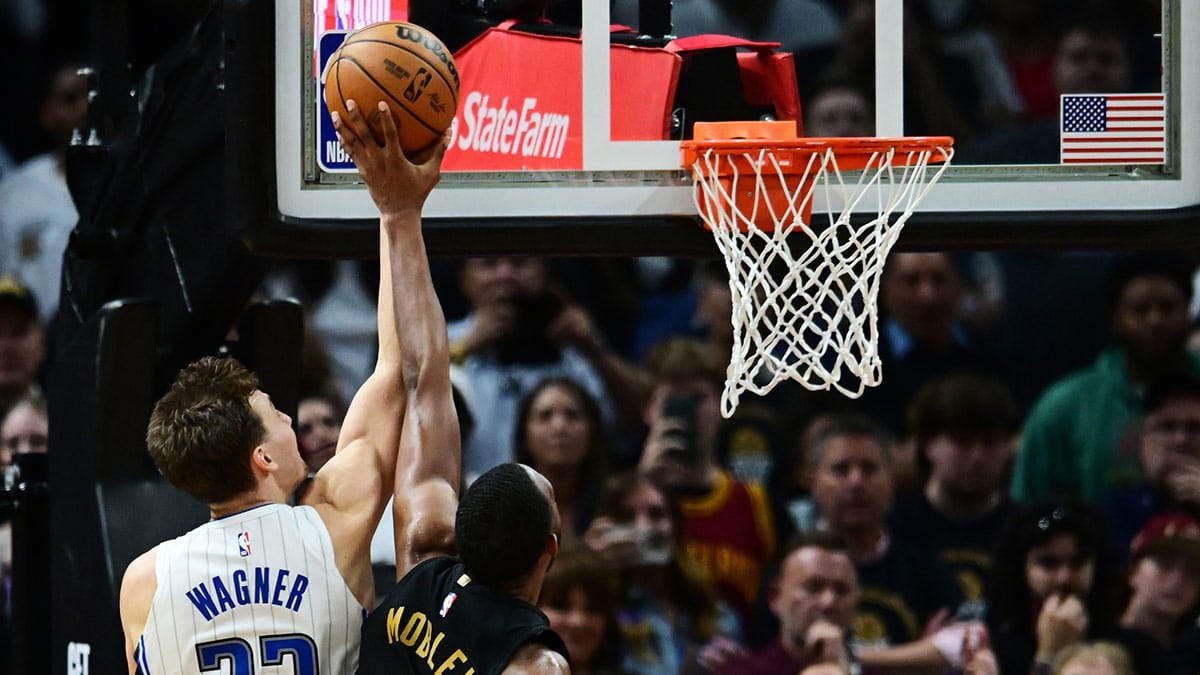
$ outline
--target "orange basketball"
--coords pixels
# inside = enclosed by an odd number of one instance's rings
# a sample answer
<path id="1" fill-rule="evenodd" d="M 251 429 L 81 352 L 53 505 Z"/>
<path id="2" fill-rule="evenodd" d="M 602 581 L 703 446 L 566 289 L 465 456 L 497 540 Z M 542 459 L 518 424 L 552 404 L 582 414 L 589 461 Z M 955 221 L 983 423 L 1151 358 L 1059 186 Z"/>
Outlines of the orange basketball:
<path id="1" fill-rule="evenodd" d="M 422 27 L 407 22 L 384 22 L 368 26 L 350 34 L 328 62 L 324 76 L 326 105 L 330 111 L 346 117 L 345 101 L 354 99 L 378 140 L 383 138 L 378 102 L 386 101 L 397 118 L 401 146 L 407 154 L 420 151 L 437 140 L 453 121 L 458 103 L 459 77 L 453 56 L 438 38 Z"/>

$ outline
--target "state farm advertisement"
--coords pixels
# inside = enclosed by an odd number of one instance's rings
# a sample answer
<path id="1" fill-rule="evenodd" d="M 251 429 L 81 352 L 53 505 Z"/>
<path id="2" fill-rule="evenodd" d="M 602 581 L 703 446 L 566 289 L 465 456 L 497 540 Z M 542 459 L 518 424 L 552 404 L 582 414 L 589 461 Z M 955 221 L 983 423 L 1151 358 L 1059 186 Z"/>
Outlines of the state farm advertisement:
<path id="1" fill-rule="evenodd" d="M 525 171 L 582 170 L 582 64 L 579 40 L 522 33 L 493 27 L 454 54 L 461 77 L 458 112 L 454 122 L 452 143 L 443 163 L 444 171 Z M 615 45 L 611 48 L 612 134 L 614 140 L 663 140 L 668 132 L 671 106 L 681 63 L 680 56 L 663 50 Z"/>

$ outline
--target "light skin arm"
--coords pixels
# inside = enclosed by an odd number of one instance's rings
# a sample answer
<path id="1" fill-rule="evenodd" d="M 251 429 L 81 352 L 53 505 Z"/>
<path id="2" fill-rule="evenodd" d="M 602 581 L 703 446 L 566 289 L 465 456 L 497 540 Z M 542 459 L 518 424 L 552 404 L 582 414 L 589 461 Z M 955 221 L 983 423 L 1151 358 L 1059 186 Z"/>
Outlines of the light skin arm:
<path id="1" fill-rule="evenodd" d="M 134 651 L 144 631 L 150 608 L 157 586 L 155 568 L 157 547 L 134 559 L 127 568 L 121 584 L 119 605 L 122 627 L 125 639 L 125 649 L 128 672 L 132 675 L 136 672 Z"/>
<path id="2" fill-rule="evenodd" d="M 354 160 L 381 215 L 381 237 L 391 273 L 394 331 L 397 341 L 406 403 L 395 472 L 393 509 L 398 578 L 427 556 L 454 554 L 453 529 L 461 472 L 460 433 L 449 374 L 450 356 L 445 319 L 432 282 L 421 226 L 421 208 L 440 176 L 440 165 L 449 141 L 447 135 L 420 157 L 408 158 L 399 145 L 394 115 L 381 114 L 384 138 L 382 147 L 372 141 L 358 106 L 351 107 L 347 118 L 334 122 L 344 146 Z"/>
<path id="3" fill-rule="evenodd" d="M 502 675 L 569 675 L 571 670 L 565 657 L 541 644 L 528 643 L 519 649 L 510 661 L 508 666 L 502 671 Z"/>

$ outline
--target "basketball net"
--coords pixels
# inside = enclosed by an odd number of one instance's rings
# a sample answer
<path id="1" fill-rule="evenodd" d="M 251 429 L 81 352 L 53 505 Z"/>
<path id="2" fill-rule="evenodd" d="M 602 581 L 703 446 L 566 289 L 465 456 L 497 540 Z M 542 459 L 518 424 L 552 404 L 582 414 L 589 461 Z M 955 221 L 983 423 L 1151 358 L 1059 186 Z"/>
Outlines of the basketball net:
<path id="1" fill-rule="evenodd" d="M 836 390 L 853 399 L 883 380 L 878 346 L 877 299 L 883 265 L 905 222 L 944 172 L 952 156 L 952 138 L 931 139 L 833 139 L 685 141 L 684 164 L 693 170 L 695 203 L 725 260 L 732 299 L 733 348 L 722 399 L 722 415 L 730 418 L 745 390 L 762 396 L 788 378 L 811 390 Z M 810 226 L 814 194 L 821 194 L 828 209 L 820 227 Z"/>

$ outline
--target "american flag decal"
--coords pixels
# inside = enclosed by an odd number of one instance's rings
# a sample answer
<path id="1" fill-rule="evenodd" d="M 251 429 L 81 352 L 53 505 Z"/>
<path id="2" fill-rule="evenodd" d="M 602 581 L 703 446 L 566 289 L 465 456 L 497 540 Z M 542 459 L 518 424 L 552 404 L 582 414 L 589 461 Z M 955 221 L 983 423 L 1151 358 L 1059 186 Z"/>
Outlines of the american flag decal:
<path id="1" fill-rule="evenodd" d="M 1165 143 L 1165 99 L 1162 93 L 1144 94 L 1107 94 L 1065 95 L 1061 96 L 1060 161 L 1064 164 L 1161 164 L 1166 162 Z"/>

